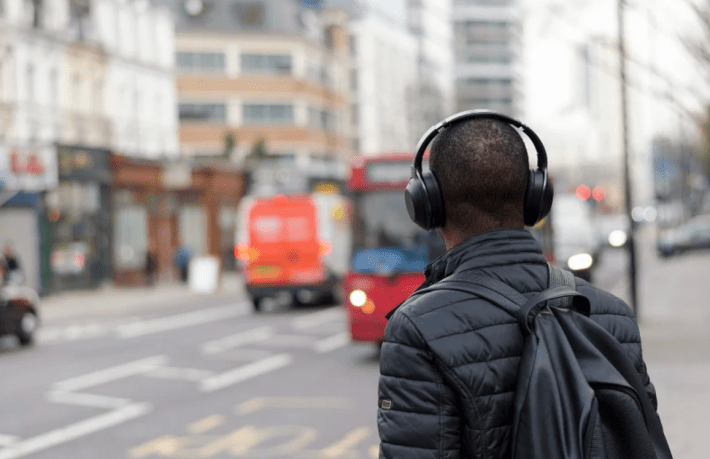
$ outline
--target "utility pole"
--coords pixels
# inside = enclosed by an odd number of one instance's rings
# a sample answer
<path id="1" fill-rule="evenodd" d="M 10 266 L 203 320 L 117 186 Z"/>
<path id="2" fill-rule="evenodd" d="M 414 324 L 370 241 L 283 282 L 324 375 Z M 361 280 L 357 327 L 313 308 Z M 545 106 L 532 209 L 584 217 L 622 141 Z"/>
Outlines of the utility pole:
<path id="1" fill-rule="evenodd" d="M 623 140 L 624 164 L 625 205 L 627 216 L 629 220 L 629 232 L 626 246 L 629 257 L 629 268 L 628 272 L 631 296 L 630 300 L 632 309 L 638 320 L 637 271 L 637 265 L 635 243 L 636 223 L 632 217 L 633 202 L 632 195 L 632 184 L 630 170 L 629 131 L 627 89 L 627 79 L 624 17 L 625 7 L 625 0 L 618 0 L 618 37 L 621 95 L 621 105 Z"/>

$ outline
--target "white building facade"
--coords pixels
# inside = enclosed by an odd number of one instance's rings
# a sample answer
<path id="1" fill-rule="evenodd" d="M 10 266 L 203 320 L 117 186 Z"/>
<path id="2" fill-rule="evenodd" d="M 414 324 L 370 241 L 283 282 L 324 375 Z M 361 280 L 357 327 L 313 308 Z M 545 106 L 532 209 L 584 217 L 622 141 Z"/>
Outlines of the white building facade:
<path id="1" fill-rule="evenodd" d="M 373 13 L 366 14 L 351 25 L 353 46 L 355 50 L 353 72 L 351 80 L 353 85 L 353 117 L 356 135 L 355 150 L 363 154 L 375 154 L 389 151 L 410 150 L 416 142 L 417 108 L 417 51 L 415 39 L 403 29 L 395 28 L 383 22 L 382 18 Z"/>
<path id="2" fill-rule="evenodd" d="M 138 0 L 0 0 L 0 204 L 0 226 L 6 235 L 24 235 L 13 238 L 24 265 L 28 284 L 33 287 L 47 287 L 59 273 L 85 287 L 110 273 L 110 195 L 111 169 L 108 158 L 111 153 L 148 158 L 177 156 L 177 123 L 173 60 L 173 23 L 169 11 L 160 1 Z M 76 261 L 72 266 L 63 264 L 62 258 Z"/>
<path id="3" fill-rule="evenodd" d="M 351 84 L 352 94 L 351 109 L 354 135 L 353 152 L 371 156 L 384 152 L 411 150 L 417 142 L 418 111 L 418 41 L 408 29 L 406 1 L 400 0 L 387 2 L 344 0 L 329 0 L 328 6 L 343 8 L 350 16 L 350 45 L 352 56 Z"/>
<path id="4" fill-rule="evenodd" d="M 473 109 L 488 109 L 512 116 L 520 116 L 522 107 L 521 76 L 521 59 L 522 43 L 521 14 L 518 0 L 502 0 L 493 2 L 489 0 L 454 0 L 452 21 L 454 26 L 456 93 L 456 103 L 458 111 Z"/>
<path id="5" fill-rule="evenodd" d="M 407 12 L 408 28 L 417 40 L 418 55 L 419 101 L 418 111 L 419 121 L 417 129 L 423 134 L 427 128 L 444 118 L 452 114 L 455 106 L 454 101 L 455 96 L 454 77 L 454 51 L 452 16 L 453 0 L 409 0 L 407 4 Z"/>
<path id="6" fill-rule="evenodd" d="M 174 26 L 170 10 L 159 3 L 145 0 L 95 0 L 95 23 L 97 38 L 109 55 L 105 96 L 112 129 L 112 144 L 116 150 L 128 155 L 152 158 L 176 156 L 178 152 L 177 133 L 177 104 L 173 71 L 174 61 Z"/>

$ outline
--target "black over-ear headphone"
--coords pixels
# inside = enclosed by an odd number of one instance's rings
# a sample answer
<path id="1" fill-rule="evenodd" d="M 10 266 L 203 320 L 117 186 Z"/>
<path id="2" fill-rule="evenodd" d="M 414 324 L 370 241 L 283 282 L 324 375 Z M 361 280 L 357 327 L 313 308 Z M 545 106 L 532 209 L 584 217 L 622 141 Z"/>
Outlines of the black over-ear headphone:
<path id="1" fill-rule="evenodd" d="M 530 128 L 518 121 L 508 116 L 485 110 L 469 110 L 454 115 L 431 127 L 419 141 L 412 169 L 411 178 L 405 190 L 405 200 L 408 213 L 411 219 L 418 225 L 426 230 L 442 227 L 446 224 L 446 218 L 443 195 L 437 178 L 432 170 L 422 171 L 422 162 L 425 151 L 431 142 L 437 135 L 453 125 L 473 119 L 492 119 L 502 121 L 521 129 L 531 140 L 537 151 L 537 168 L 529 171 L 523 209 L 524 221 L 525 226 L 534 226 L 548 214 L 551 208 L 553 197 L 553 188 L 548 179 L 546 150 L 540 139 Z"/>

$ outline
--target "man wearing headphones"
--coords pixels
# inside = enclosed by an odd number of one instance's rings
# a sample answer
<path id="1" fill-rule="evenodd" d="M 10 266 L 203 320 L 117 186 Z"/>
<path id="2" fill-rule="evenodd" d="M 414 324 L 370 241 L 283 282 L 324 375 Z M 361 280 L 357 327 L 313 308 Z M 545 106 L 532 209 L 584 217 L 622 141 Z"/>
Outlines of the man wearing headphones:
<path id="1" fill-rule="evenodd" d="M 378 419 L 381 458 L 479 458 L 496 459 L 509 457 L 513 401 L 524 340 L 516 319 L 499 307 L 482 298 L 455 290 L 435 290 L 415 294 L 390 313 L 380 357 L 380 370 Z M 511 118 L 491 112 L 469 111 L 452 116 L 430 129 L 420 141 L 414 161 L 412 178 L 405 192 L 406 206 L 413 221 L 426 230 L 437 230 L 447 248 L 446 254 L 428 266 L 421 290 L 450 276 L 485 275 L 501 281 L 529 298 L 548 288 L 548 268 L 537 241 L 524 227 L 533 225 L 546 216 L 552 204 L 552 187 L 547 178 L 547 157 L 541 141 L 527 126 Z M 631 309 L 621 300 L 576 278 L 576 290 L 590 300 L 592 318 L 627 348 L 655 409 L 658 404 L 642 356 L 639 330 Z M 537 169 L 531 170 L 524 142 L 516 127 L 531 139 L 537 151 Z M 422 171 L 422 158 L 430 143 L 430 171 Z"/>

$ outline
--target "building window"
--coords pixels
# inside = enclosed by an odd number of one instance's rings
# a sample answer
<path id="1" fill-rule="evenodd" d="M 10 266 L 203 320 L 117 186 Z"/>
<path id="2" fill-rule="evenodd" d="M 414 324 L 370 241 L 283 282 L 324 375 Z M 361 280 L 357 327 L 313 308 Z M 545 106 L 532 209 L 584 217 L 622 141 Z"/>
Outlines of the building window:
<path id="1" fill-rule="evenodd" d="M 250 2 L 248 3 L 241 3 L 236 5 L 236 12 L 241 25 L 250 28 L 258 28 L 263 26 L 265 19 L 265 5 L 261 2 Z"/>
<path id="2" fill-rule="evenodd" d="M 271 55 L 249 54 L 241 54 L 241 64 L 242 72 L 247 73 L 261 73 L 284 74 L 291 74 L 292 68 L 292 60 L 290 55 Z"/>
<path id="3" fill-rule="evenodd" d="M 223 53 L 215 52 L 176 52 L 176 65 L 179 70 L 193 72 L 225 73 L 225 57 Z"/>
<path id="4" fill-rule="evenodd" d="M 513 85 L 513 81 L 509 79 L 473 78 L 459 78 L 457 81 L 457 86 L 462 89 L 470 89 L 483 92 L 512 90 Z"/>
<path id="5" fill-rule="evenodd" d="M 89 36 L 91 32 L 91 13 L 90 2 L 87 0 L 69 0 L 69 6 L 70 22 L 69 26 L 70 30 L 74 33 L 76 38 L 80 40 L 86 40 Z"/>
<path id="6" fill-rule="evenodd" d="M 75 74 L 73 77 L 73 97 L 74 109 L 77 110 L 81 109 L 83 107 L 81 90 L 82 88 L 82 80 L 80 74 Z"/>
<path id="7" fill-rule="evenodd" d="M 502 21 L 468 21 L 466 22 L 457 22 L 455 25 L 455 40 L 457 45 L 492 44 L 506 44 L 512 38 L 513 26 L 511 23 Z"/>
<path id="8" fill-rule="evenodd" d="M 148 218 L 147 211 L 144 207 L 136 205 L 131 205 L 116 210 L 114 220 L 114 237 L 115 265 L 117 269 L 126 270 L 143 269 L 145 261 L 145 253 L 147 249 L 148 233 Z"/>
<path id="9" fill-rule="evenodd" d="M 181 103 L 179 106 L 179 117 L 180 121 L 186 121 L 190 122 L 199 121 L 226 121 L 226 104 L 194 103 Z"/>
<path id="10" fill-rule="evenodd" d="M 353 35 L 349 35 L 349 46 L 350 52 L 352 56 L 356 56 L 357 50 L 357 37 Z"/>
<path id="11" fill-rule="evenodd" d="M 350 83 L 351 83 L 350 87 L 352 91 L 357 91 L 358 87 L 358 73 L 357 69 L 353 69 L 352 68 L 350 77 L 351 79 Z"/>
<path id="12" fill-rule="evenodd" d="M 100 81 L 95 81 L 94 86 L 93 102 L 92 103 L 94 111 L 100 115 L 103 111 L 103 83 Z"/>
<path id="13" fill-rule="evenodd" d="M 245 124 L 291 124 L 294 122 L 293 105 L 272 104 L 268 105 L 264 104 L 249 104 L 243 106 L 243 119 Z"/>
<path id="14" fill-rule="evenodd" d="M 27 99 L 30 103 L 34 103 L 36 99 L 35 98 L 35 80 L 34 82 L 35 74 L 34 67 L 32 64 L 28 64 L 26 71 L 27 87 Z"/>
<path id="15" fill-rule="evenodd" d="M 333 132 L 337 130 L 337 118 L 335 114 L 328 110 L 321 110 L 313 108 L 309 108 L 309 126 L 311 129 L 328 131 L 329 132 Z"/>

